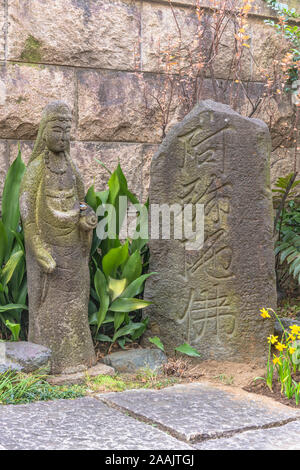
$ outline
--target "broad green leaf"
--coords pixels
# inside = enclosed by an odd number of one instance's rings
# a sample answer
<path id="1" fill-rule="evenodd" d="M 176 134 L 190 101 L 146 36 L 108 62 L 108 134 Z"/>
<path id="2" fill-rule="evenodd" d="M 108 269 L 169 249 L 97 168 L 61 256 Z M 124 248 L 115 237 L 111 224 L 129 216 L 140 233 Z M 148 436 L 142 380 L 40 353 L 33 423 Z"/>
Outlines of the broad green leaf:
<path id="1" fill-rule="evenodd" d="M 11 231 L 16 231 L 20 220 L 19 201 L 19 195 L 21 182 L 26 168 L 24 162 L 22 161 L 20 149 L 17 157 L 10 167 L 5 180 L 2 199 L 2 219 L 6 229 L 7 235 L 7 256 L 4 261 L 8 259 L 13 244 L 14 236 Z"/>
<path id="2" fill-rule="evenodd" d="M 20 340 L 19 339 L 19 337 L 21 326 L 21 325 L 17 323 L 13 323 L 8 320 L 6 320 L 5 324 L 7 327 L 11 332 L 13 336 L 13 340 L 16 341 Z"/>
<path id="3" fill-rule="evenodd" d="M 127 197 L 132 204 L 139 204 L 139 202 L 137 198 L 133 193 L 128 190 L 128 186 L 127 181 L 122 171 L 120 164 L 118 164 L 118 166 L 116 170 L 116 175 L 117 173 L 119 183 L 120 191 L 121 194 Z"/>
<path id="4" fill-rule="evenodd" d="M 127 279 L 127 283 L 130 284 L 140 276 L 142 272 L 142 262 L 140 254 L 138 251 L 135 251 L 128 259 L 124 267 L 122 274 L 123 277 Z"/>
<path id="5" fill-rule="evenodd" d="M 96 192 L 97 199 L 98 197 L 99 199 L 100 200 L 102 204 L 106 204 L 107 201 L 109 196 L 109 190 L 104 190 L 106 191 Z"/>
<path id="6" fill-rule="evenodd" d="M 127 284 L 127 280 L 125 279 L 116 279 L 109 277 L 109 282 L 108 287 L 111 300 L 112 301 L 113 301 L 122 294 Z"/>
<path id="7" fill-rule="evenodd" d="M 86 203 L 96 212 L 97 208 L 97 197 L 94 186 L 93 184 L 88 190 L 86 194 L 85 199 Z"/>
<path id="8" fill-rule="evenodd" d="M 115 331 L 117 331 L 123 323 L 125 318 L 125 313 L 123 312 L 115 312 L 114 321 L 114 327 Z"/>
<path id="9" fill-rule="evenodd" d="M 110 301 L 108 292 L 107 291 L 107 282 L 105 277 L 103 273 L 98 269 L 95 275 L 94 280 L 95 287 L 100 303 L 100 307 L 97 316 L 98 320 L 97 325 L 97 332 L 105 319 L 106 313 L 107 313 Z"/>
<path id="10" fill-rule="evenodd" d="M 109 336 L 102 334 L 98 334 L 96 337 L 97 340 L 103 342 L 113 342 L 113 341 Z"/>
<path id="11" fill-rule="evenodd" d="M 136 238 L 132 240 L 132 252 L 137 251 L 141 252 L 141 251 L 145 246 L 148 242 L 149 241 L 148 239 Z"/>
<path id="12" fill-rule="evenodd" d="M 137 330 L 142 326 L 141 323 L 134 323 L 132 322 L 127 325 L 121 328 L 115 333 L 113 338 L 113 342 L 115 342 L 119 337 L 132 334 L 133 332 Z"/>
<path id="13" fill-rule="evenodd" d="M 120 338 L 122 339 L 118 339 L 118 341 L 117 341 L 119 345 L 122 349 L 126 349 L 125 348 L 126 339 L 124 338 Z"/>
<path id="14" fill-rule="evenodd" d="M 135 297 L 140 294 L 143 290 L 144 283 L 148 277 L 152 275 L 157 274 L 156 272 L 152 272 L 152 273 L 145 274 L 141 276 L 130 284 L 125 290 L 121 296 L 122 297 L 127 298 L 131 298 Z"/>
<path id="15" fill-rule="evenodd" d="M 133 333 L 131 337 L 133 341 L 137 340 L 145 331 L 148 325 L 149 321 L 149 317 L 147 317 L 141 322 L 142 324 L 142 326 Z"/>
<path id="16" fill-rule="evenodd" d="M 96 311 L 89 315 L 89 324 L 95 326 L 98 324 L 98 319 L 97 315 L 98 311 Z"/>
<path id="17" fill-rule="evenodd" d="M 156 346 L 163 351 L 165 350 L 164 347 L 164 346 L 159 337 L 155 336 L 156 337 L 152 337 L 148 338 L 150 342 Z"/>
<path id="18" fill-rule="evenodd" d="M 8 304 L 6 305 L 0 305 L 0 312 L 4 312 L 12 310 L 20 309 L 24 310 L 28 310 L 28 307 L 26 305 L 16 304 Z"/>
<path id="19" fill-rule="evenodd" d="M 20 233 L 13 230 L 12 231 L 12 232 L 14 235 L 16 239 L 20 249 L 25 253 L 24 243 L 23 238 Z"/>
<path id="20" fill-rule="evenodd" d="M 118 176 L 116 171 L 114 172 L 113 172 L 108 182 L 109 190 L 109 195 L 108 202 L 114 206 L 116 205 L 117 198 L 119 195 L 120 190 L 120 186 Z"/>
<path id="21" fill-rule="evenodd" d="M 8 243 L 6 230 L 4 225 L 2 219 L 0 219 L 0 271 L 4 261 L 7 251 L 7 245 Z"/>
<path id="22" fill-rule="evenodd" d="M 1 281 L 5 287 L 6 284 L 7 285 L 15 271 L 21 259 L 23 258 L 24 254 L 22 251 L 17 251 L 17 252 L 13 254 L 7 262 L 2 271 L 1 276 Z"/>
<path id="23" fill-rule="evenodd" d="M 103 320 L 103 324 L 113 323 L 114 321 L 114 313 L 110 311 L 109 310 L 106 316 L 104 322 Z"/>
<path id="24" fill-rule="evenodd" d="M 140 309 L 145 308 L 151 304 L 152 304 L 152 302 L 146 301 L 140 299 L 130 298 L 118 298 L 110 305 L 109 309 L 112 311 L 117 312 L 129 312 Z"/>
<path id="25" fill-rule="evenodd" d="M 200 357 L 200 355 L 197 350 L 189 345 L 190 344 L 185 343 L 175 348 L 175 351 L 177 351 L 189 356 L 194 357 Z"/>
<path id="26" fill-rule="evenodd" d="M 120 246 L 120 247 L 110 249 L 108 253 L 103 257 L 102 264 L 103 271 L 106 276 L 116 277 L 116 274 L 118 267 L 126 261 L 128 257 L 128 242 L 124 243 L 126 244 Z"/>

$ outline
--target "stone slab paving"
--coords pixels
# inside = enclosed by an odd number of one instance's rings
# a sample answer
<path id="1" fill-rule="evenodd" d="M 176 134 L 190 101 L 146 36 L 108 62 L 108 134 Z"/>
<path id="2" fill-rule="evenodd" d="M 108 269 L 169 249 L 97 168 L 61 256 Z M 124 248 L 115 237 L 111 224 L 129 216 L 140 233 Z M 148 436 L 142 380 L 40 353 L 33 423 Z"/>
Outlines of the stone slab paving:
<path id="1" fill-rule="evenodd" d="M 202 443 L 196 444 L 196 448 L 202 450 L 300 450 L 300 421 L 292 422 L 285 425 L 268 429 L 263 429 L 243 432 L 235 435 L 230 438 L 224 438 L 208 440 Z"/>
<path id="2" fill-rule="evenodd" d="M 245 430 L 284 424 L 290 420 L 300 418 L 300 413 L 296 410 L 276 403 L 272 404 L 258 396 L 254 399 L 252 394 L 243 393 L 238 395 L 203 383 L 188 384 L 178 385 L 157 391 L 151 390 L 133 390 L 120 393 L 111 393 L 97 396 L 107 403 L 127 411 L 132 415 L 159 425 L 162 429 L 169 430 L 172 434 L 188 441 L 200 441 L 204 439 L 229 435 Z"/>
<path id="3" fill-rule="evenodd" d="M 100 450 L 138 450 L 142 449 L 151 450 L 191 450 L 192 447 L 149 425 L 138 421 L 124 414 L 110 408 L 97 399 L 86 397 L 73 400 L 58 400 L 46 402 L 39 402 L 23 405 L 0 405 L 0 447 L 9 450 Z"/>

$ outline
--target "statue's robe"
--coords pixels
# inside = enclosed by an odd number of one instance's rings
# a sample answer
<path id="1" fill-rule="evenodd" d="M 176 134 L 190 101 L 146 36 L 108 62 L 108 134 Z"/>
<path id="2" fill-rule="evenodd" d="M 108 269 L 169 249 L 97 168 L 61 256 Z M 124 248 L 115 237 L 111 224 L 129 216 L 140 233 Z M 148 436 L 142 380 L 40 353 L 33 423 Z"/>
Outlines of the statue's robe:
<path id="1" fill-rule="evenodd" d="M 80 202 L 84 201 L 85 194 L 83 182 L 74 164 L 67 153 L 65 153 L 65 168 L 61 170 L 54 167 L 50 153 L 46 150 L 28 165 L 21 187 L 20 198 L 20 207 L 25 236 L 29 302 L 29 341 L 49 347 L 52 351 L 51 373 L 71 373 L 83 370 L 95 363 L 95 355 L 88 320 L 88 306 L 90 290 L 89 259 L 91 240 L 91 232 L 80 229 Z M 39 249 L 48 251 L 56 262 L 56 268 L 52 273 L 46 274 L 35 257 Z"/>

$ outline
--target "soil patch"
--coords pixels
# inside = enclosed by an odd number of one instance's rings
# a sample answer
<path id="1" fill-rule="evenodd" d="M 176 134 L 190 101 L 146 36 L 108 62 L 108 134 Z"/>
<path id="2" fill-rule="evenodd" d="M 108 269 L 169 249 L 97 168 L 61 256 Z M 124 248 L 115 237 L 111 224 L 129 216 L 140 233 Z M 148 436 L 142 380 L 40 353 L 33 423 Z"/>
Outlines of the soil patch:
<path id="1" fill-rule="evenodd" d="M 281 384 L 275 380 L 273 382 L 273 390 L 271 391 L 264 381 L 260 380 L 259 381 L 253 382 L 248 386 L 242 388 L 248 392 L 255 393 L 261 395 L 267 396 L 285 405 L 299 409 L 300 408 L 299 404 L 297 407 L 296 403 L 295 398 L 289 399 L 281 393 Z M 300 381 L 300 376 L 299 379 Z"/>

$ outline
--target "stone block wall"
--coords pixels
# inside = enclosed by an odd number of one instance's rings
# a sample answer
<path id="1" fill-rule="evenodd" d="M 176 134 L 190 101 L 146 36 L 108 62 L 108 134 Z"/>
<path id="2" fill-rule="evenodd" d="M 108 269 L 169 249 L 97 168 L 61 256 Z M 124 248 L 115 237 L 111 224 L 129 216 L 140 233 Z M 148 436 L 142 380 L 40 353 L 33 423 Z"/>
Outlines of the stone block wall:
<path id="1" fill-rule="evenodd" d="M 176 40 L 177 27 L 168 1 L 107 0 L 0 0 L 0 194 L 7 168 L 16 156 L 19 141 L 24 159 L 28 160 L 35 139 L 42 110 L 49 101 L 62 98 L 71 106 L 74 116 L 74 124 L 72 134 L 72 155 L 82 170 L 87 188 L 94 182 L 98 190 L 103 189 L 107 180 L 105 171 L 95 160 L 95 156 L 113 170 L 119 159 L 129 182 L 130 187 L 143 201 L 147 197 L 150 161 L 162 138 L 161 116 L 158 104 L 152 103 L 150 113 L 146 104 L 152 90 L 158 89 L 165 69 L 157 59 L 158 47 L 162 48 Z M 249 80 L 249 94 L 255 98 L 261 91 L 262 84 L 257 65 L 266 63 L 276 54 L 278 39 L 272 29 L 263 24 L 263 19 L 274 16 L 263 0 L 256 0 L 255 12 L 249 15 L 250 49 L 244 58 L 243 70 Z M 188 41 L 195 32 L 194 0 L 177 0 L 172 4 L 183 33 L 183 41 Z M 293 164 L 294 151 L 290 143 L 287 148 L 274 152 L 272 158 L 272 179 L 289 172 Z M 216 71 L 219 82 L 227 76 L 232 35 L 229 33 L 218 54 Z M 289 103 L 279 104 L 273 101 L 274 127 L 284 133 L 286 124 L 291 116 L 291 107 Z M 184 116 L 181 101 L 175 90 L 175 96 L 170 109 L 169 128 Z M 213 97 L 211 78 L 208 73 L 200 96 L 205 99 Z M 205 10 L 205 15 L 210 15 L 213 0 L 202 0 L 201 5 Z M 241 96 L 240 109 L 245 112 L 246 103 Z M 291 0 L 290 5 L 300 9 L 298 0 Z"/>

